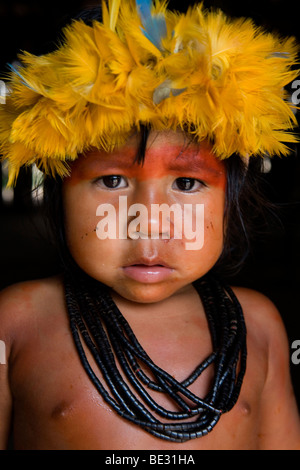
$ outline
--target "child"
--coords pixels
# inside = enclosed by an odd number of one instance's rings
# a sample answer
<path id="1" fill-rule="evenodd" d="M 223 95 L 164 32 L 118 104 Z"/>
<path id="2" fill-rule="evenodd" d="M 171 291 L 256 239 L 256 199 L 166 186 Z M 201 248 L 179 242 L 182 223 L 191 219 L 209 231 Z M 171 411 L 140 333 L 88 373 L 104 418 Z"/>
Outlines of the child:
<path id="1" fill-rule="evenodd" d="M 10 93 L 0 115 L 0 138 L 3 156 L 8 160 L 10 175 L 9 184 L 13 184 L 22 165 L 37 164 L 45 174 L 45 191 L 64 263 L 62 276 L 17 284 L 2 292 L 0 302 L 0 337 L 6 348 L 7 363 L 0 365 L 0 446 L 5 449 L 11 424 L 15 449 L 141 449 L 172 450 L 219 449 L 300 449 L 300 421 L 288 373 L 288 347 L 280 316 L 271 302 L 261 294 L 242 288 L 230 288 L 215 275 L 225 262 L 231 263 L 248 230 L 242 207 L 248 203 L 248 213 L 255 198 L 253 180 L 259 159 L 251 155 L 288 153 L 284 142 L 296 142 L 289 130 L 296 121 L 281 89 L 294 77 L 295 47 L 291 40 L 282 41 L 255 28 L 250 21 L 229 21 L 220 12 L 207 13 L 198 5 L 184 15 L 172 14 L 164 3 L 134 2 L 111 1 L 103 6 L 103 19 L 86 24 L 78 20 L 65 30 L 66 39 L 57 51 L 41 57 L 22 55 L 23 66 L 11 72 Z"/>

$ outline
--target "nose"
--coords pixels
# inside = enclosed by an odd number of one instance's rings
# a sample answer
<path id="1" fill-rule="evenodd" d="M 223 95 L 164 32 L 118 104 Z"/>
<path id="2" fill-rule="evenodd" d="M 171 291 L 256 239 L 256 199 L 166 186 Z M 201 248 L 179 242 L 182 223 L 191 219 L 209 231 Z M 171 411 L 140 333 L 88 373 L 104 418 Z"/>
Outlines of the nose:
<path id="1" fill-rule="evenodd" d="M 152 204 L 150 208 L 141 204 L 135 204 L 130 207 L 128 213 L 129 217 L 128 230 L 128 234 L 129 238 L 136 239 L 140 238 L 145 239 L 151 238 L 152 239 L 168 239 L 173 238 L 172 234 L 173 230 L 173 224 L 169 215 L 168 206 L 167 204 L 163 205 L 156 204 Z"/>
<path id="2" fill-rule="evenodd" d="M 157 180 L 151 182 L 147 182 L 140 186 L 139 190 L 135 193 L 135 201 L 137 201 L 128 208 L 128 237 L 132 239 L 150 239 L 169 239 L 174 237 L 174 223 L 171 216 L 170 207 L 167 195 Z"/>

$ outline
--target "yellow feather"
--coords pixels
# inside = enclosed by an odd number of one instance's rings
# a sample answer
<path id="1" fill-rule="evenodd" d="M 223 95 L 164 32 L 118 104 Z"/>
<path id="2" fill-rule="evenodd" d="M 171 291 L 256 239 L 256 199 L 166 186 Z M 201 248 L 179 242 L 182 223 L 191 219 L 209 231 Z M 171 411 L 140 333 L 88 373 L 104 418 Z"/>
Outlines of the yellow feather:
<path id="1" fill-rule="evenodd" d="M 109 1 L 110 17 L 110 29 L 113 31 L 115 31 L 116 23 L 117 23 L 120 6 L 121 0 L 111 0 Z"/>
<path id="2" fill-rule="evenodd" d="M 221 11 L 207 11 L 200 5 L 190 7 L 186 14 L 169 12 L 166 0 L 155 0 L 151 14 L 164 16 L 167 32 L 159 43 L 146 34 L 133 0 L 102 0 L 103 23 L 95 21 L 91 26 L 75 20 L 64 31 L 64 40 L 56 51 L 39 57 L 26 53 L 20 55 L 21 69 L 11 72 L 7 84 L 10 92 L 5 105 L 0 107 L 0 150 L 9 164 L 9 183 L 13 184 L 21 166 L 35 163 L 50 174 L 63 176 L 68 173 L 68 161 L 93 146 L 109 151 L 124 142 L 133 129 L 138 129 L 142 122 L 158 129 L 190 129 L 199 140 L 207 138 L 214 142 L 214 151 L 218 157 L 225 158 L 234 153 L 242 155 L 284 154 L 288 152 L 287 144 L 298 141 L 292 130 L 298 124 L 292 106 L 282 89 L 298 76 L 296 68 L 298 48 L 292 38 L 282 39 L 255 26 L 250 19 L 229 19 Z"/>

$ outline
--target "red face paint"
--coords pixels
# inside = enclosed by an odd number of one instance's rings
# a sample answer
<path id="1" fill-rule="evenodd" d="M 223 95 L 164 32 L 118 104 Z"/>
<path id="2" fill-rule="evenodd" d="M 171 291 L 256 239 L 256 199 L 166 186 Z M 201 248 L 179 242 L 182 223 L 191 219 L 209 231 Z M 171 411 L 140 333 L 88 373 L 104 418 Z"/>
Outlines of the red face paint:
<path id="1" fill-rule="evenodd" d="M 95 149 L 86 154 L 81 156 L 73 163 L 70 181 L 71 185 L 84 180 L 91 180 L 104 175 L 118 174 L 141 181 L 149 179 L 156 179 L 171 175 L 175 178 L 184 176 L 192 178 L 204 180 L 207 184 L 211 184 L 225 188 L 225 170 L 224 163 L 215 157 L 208 143 L 204 142 L 200 144 L 192 143 L 186 144 L 180 133 L 180 138 L 167 140 L 166 138 L 156 138 L 152 143 L 150 142 L 146 150 L 145 158 L 143 163 L 139 163 L 135 161 L 137 153 L 137 143 L 130 142 L 123 147 L 110 153 Z"/>

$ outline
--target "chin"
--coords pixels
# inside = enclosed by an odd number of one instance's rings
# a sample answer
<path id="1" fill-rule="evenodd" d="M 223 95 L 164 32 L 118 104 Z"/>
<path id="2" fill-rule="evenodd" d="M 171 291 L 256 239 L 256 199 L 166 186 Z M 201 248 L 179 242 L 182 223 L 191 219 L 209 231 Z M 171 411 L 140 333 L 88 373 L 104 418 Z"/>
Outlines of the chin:
<path id="1" fill-rule="evenodd" d="M 167 289 L 165 285 L 151 284 L 145 284 L 143 285 L 128 287 L 127 288 L 121 285 L 120 286 L 112 287 L 117 294 L 130 301 L 138 303 L 156 303 L 164 300 L 176 293 L 178 289 L 171 288 Z"/>

